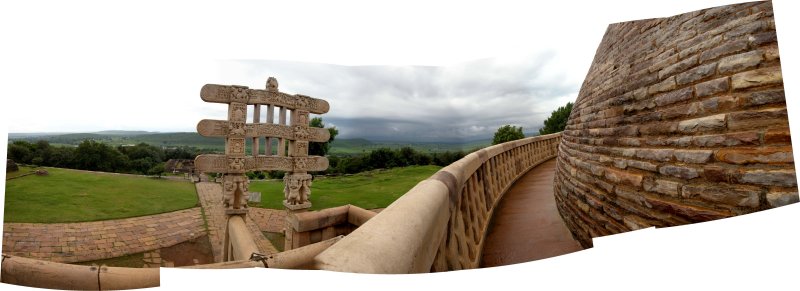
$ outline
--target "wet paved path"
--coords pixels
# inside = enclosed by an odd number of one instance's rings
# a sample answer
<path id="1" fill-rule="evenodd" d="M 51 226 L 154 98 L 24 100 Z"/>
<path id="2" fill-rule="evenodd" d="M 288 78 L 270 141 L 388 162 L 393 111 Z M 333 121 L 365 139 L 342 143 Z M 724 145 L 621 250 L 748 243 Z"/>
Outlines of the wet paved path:
<path id="1" fill-rule="evenodd" d="M 5 254 L 65 263 L 89 261 L 116 257 L 160 249 L 199 237 L 206 234 L 203 224 L 200 207 L 154 215 L 122 219 L 75 223 L 4 223 L 2 249 Z"/>
<path id="2" fill-rule="evenodd" d="M 504 196 L 495 211 L 486 239 L 482 256 L 481 267 L 488 267 L 506 265 L 531 261 L 560 255 L 582 250 L 578 242 L 574 240 L 560 216 L 556 207 L 553 189 L 553 183 L 556 165 L 556 159 L 551 159 L 532 169 L 518 180 Z"/>

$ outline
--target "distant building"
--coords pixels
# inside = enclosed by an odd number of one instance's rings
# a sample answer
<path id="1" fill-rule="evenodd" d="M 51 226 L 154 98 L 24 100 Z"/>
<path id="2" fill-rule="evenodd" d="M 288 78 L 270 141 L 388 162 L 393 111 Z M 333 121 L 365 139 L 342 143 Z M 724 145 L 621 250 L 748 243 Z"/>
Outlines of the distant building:
<path id="1" fill-rule="evenodd" d="M 194 169 L 194 160 L 190 159 L 169 159 L 165 164 L 165 171 L 172 173 L 193 173 Z"/>

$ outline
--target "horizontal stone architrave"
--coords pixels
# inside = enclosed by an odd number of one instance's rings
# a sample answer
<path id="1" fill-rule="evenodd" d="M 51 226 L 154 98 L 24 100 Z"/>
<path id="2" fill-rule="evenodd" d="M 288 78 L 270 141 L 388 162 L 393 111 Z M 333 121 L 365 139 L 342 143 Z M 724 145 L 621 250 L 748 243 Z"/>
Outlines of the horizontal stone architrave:
<path id="1" fill-rule="evenodd" d="M 474 152 L 440 170 L 430 178 L 419 183 L 392 204 L 317 257 L 315 268 L 320 269 L 361 273 L 416 273 L 462 269 L 478 267 L 489 219 L 503 195 L 518 178 L 535 166 L 556 156 L 561 133 L 517 140 L 492 146 Z M 459 241 L 459 245 L 454 245 L 453 241 Z"/>
<path id="2" fill-rule="evenodd" d="M 318 156 L 298 157 L 264 156 L 247 156 L 239 158 L 244 160 L 244 167 L 241 172 L 250 171 L 270 171 L 274 170 L 285 171 L 321 171 L 327 169 L 329 162 L 327 158 Z M 230 172 L 229 158 L 225 155 L 213 154 L 199 155 L 195 160 L 195 168 L 200 172 L 204 172 L 221 173 Z"/>
<path id="3" fill-rule="evenodd" d="M 273 105 L 295 110 L 306 110 L 312 113 L 319 114 L 327 113 L 330 107 L 329 103 L 324 100 L 298 94 L 292 95 L 281 92 L 248 88 L 243 86 L 231 86 L 211 84 L 205 84 L 201 90 L 201 97 L 203 101 L 215 103 L 223 103 L 238 102 L 250 105 Z M 236 98 L 233 93 L 237 89 L 242 89 L 243 96 Z"/>
<path id="4" fill-rule="evenodd" d="M 284 138 L 294 140 L 305 140 L 313 142 L 325 142 L 329 140 L 330 136 L 330 132 L 326 128 L 307 127 L 306 136 L 298 136 L 292 126 L 266 123 L 244 124 L 244 133 L 239 137 L 245 137 L 249 138 L 256 137 L 267 137 Z M 214 120 L 204 119 L 199 122 L 197 126 L 197 131 L 201 136 L 210 137 L 224 137 L 228 136 L 230 122 L 225 120 Z"/>

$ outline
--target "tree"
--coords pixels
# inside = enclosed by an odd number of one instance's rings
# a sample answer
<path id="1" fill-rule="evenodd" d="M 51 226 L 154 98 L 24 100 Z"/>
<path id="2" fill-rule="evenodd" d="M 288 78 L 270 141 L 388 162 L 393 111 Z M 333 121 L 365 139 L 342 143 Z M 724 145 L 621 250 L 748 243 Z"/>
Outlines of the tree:
<path id="1" fill-rule="evenodd" d="M 369 165 L 372 167 L 377 169 L 382 168 L 386 169 L 398 166 L 397 165 L 397 158 L 394 151 L 388 148 L 380 148 L 373 151 L 368 155 Z"/>
<path id="2" fill-rule="evenodd" d="M 30 163 L 33 157 L 32 153 L 32 149 L 33 145 L 25 141 L 15 141 L 9 145 L 7 153 L 9 159 L 13 160 L 17 163 L 25 164 Z"/>
<path id="3" fill-rule="evenodd" d="M 544 121 L 544 127 L 539 130 L 539 134 L 542 135 L 560 132 L 564 130 L 566 126 L 567 121 L 572 110 L 573 104 L 572 102 L 568 102 L 565 106 L 560 107 L 556 110 L 552 112 L 550 117 Z"/>
<path id="4" fill-rule="evenodd" d="M 335 138 L 338 134 L 338 130 L 335 126 L 333 127 L 329 127 L 328 130 L 330 134 L 330 139 L 326 142 L 322 143 L 316 142 L 309 142 L 309 155 L 325 156 L 328 152 L 330 148 L 330 144 L 335 140 Z M 325 128 L 325 125 L 320 117 L 315 117 L 311 119 L 309 127 Z"/>
<path id="5" fill-rule="evenodd" d="M 159 179 L 165 171 L 165 164 L 163 163 L 159 163 L 155 165 L 147 171 L 147 174 L 155 176 L 156 175 L 157 175 Z"/>
<path id="6" fill-rule="evenodd" d="M 85 140 L 75 149 L 75 154 L 74 161 L 76 168 L 80 169 L 97 171 L 114 172 L 120 170 L 125 169 L 128 162 L 128 158 L 116 149 L 108 145 L 90 140 Z"/>
<path id="7" fill-rule="evenodd" d="M 497 130 L 494 136 L 492 144 L 494 145 L 510 141 L 521 139 L 525 137 L 522 131 L 522 126 L 518 127 L 510 125 L 504 125 Z"/>

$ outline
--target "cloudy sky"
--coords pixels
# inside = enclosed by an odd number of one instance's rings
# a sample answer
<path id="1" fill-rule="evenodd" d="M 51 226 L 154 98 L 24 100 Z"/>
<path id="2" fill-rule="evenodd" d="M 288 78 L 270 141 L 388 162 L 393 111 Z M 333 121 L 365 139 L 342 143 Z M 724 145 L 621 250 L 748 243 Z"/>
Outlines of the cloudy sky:
<path id="1" fill-rule="evenodd" d="M 0 75 L 6 85 L 3 94 L 3 120 L 9 132 L 87 132 L 104 130 L 195 131 L 196 122 L 204 118 L 225 119 L 225 106 L 201 102 L 198 92 L 204 83 L 235 84 L 262 89 L 267 76 L 277 76 L 282 91 L 313 96 L 329 101 L 332 110 L 322 118 L 340 129 L 340 136 L 392 140 L 466 140 L 489 137 L 501 124 L 521 125 L 527 133 L 537 130 L 553 109 L 574 100 L 608 23 L 668 16 L 738 1 L 686 1 L 655 2 L 607 1 L 601 3 L 545 2 L 522 4 L 518 2 L 446 2 L 404 1 L 391 4 L 354 1 L 332 3 L 293 1 L 289 3 L 235 2 L 225 5 L 203 2 L 182 3 L 140 2 L 124 4 L 100 2 L 28 2 L 0 11 L 0 23 L 4 28 Z M 785 28 L 779 20 L 781 3 L 776 3 L 779 33 Z"/>

